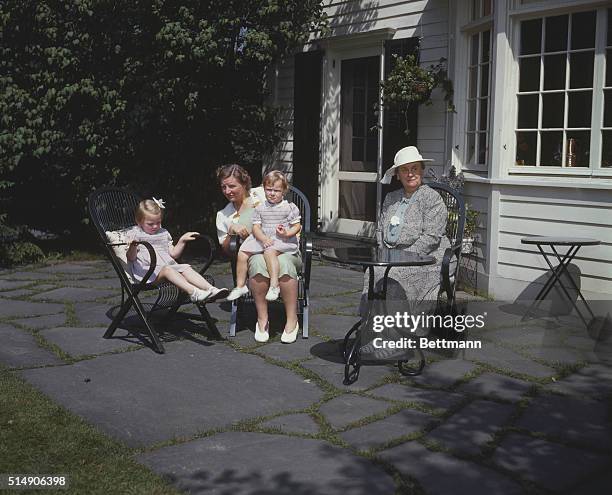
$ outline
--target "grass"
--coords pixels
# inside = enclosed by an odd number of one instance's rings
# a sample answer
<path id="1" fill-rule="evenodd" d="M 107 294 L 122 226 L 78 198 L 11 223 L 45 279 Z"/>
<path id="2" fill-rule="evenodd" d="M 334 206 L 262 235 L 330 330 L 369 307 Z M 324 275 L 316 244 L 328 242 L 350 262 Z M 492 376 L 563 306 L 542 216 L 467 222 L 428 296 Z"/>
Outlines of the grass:
<path id="1" fill-rule="evenodd" d="M 133 460 L 133 451 L 110 439 L 82 420 L 54 403 L 11 372 L 0 370 L 0 473 L 62 475 L 69 477 L 69 488 L 61 493 L 90 494 L 126 493 L 135 494 L 176 494 L 180 493 L 151 471 Z"/>

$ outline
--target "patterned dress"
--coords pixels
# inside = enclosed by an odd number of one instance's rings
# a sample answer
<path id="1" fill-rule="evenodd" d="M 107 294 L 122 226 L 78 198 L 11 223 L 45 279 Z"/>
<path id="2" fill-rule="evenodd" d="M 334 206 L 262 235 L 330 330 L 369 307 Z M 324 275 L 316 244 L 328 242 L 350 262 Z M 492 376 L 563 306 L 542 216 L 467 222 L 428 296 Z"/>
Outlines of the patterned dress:
<path id="1" fill-rule="evenodd" d="M 274 244 L 269 248 L 264 248 L 263 244 L 255 238 L 253 234 L 248 237 L 240 247 L 240 251 L 251 253 L 261 253 L 265 250 L 272 249 L 282 253 L 298 253 L 298 241 L 297 236 L 286 238 L 279 238 L 276 233 L 276 229 L 278 225 L 282 225 L 287 229 L 299 223 L 301 218 L 299 210 L 295 204 L 283 199 L 280 203 L 273 204 L 267 201 L 256 207 L 253 214 L 252 221 L 253 225 L 260 225 L 264 234 L 273 240 Z"/>
<path id="2" fill-rule="evenodd" d="M 387 301 L 406 301 L 406 310 L 428 311 L 434 308 L 440 287 L 442 258 L 446 249 L 451 245 L 445 234 L 447 219 L 447 209 L 440 195 L 434 190 L 422 184 L 415 192 L 408 196 L 402 188 L 386 195 L 378 221 L 376 234 L 378 245 L 415 252 L 424 255 L 433 255 L 436 259 L 436 263 L 432 265 L 408 267 L 392 267 L 388 274 Z M 385 267 L 374 267 L 375 289 L 382 290 Z M 368 271 L 365 271 L 364 286 L 360 310 L 363 316 L 367 307 Z"/>
<path id="3" fill-rule="evenodd" d="M 156 254 L 156 265 L 153 273 L 147 281 L 149 283 L 154 282 L 163 267 L 169 266 L 179 272 L 183 272 L 191 266 L 188 264 L 179 264 L 170 255 L 169 250 L 173 243 L 171 235 L 167 230 L 162 228 L 156 234 L 149 234 L 143 231 L 139 226 L 134 226 L 128 234 L 135 240 L 149 242 L 152 246 Z M 137 256 L 135 260 L 128 262 L 128 266 L 134 278 L 137 282 L 141 281 L 151 266 L 151 262 L 149 252 L 145 246 L 139 244 L 137 247 Z"/>

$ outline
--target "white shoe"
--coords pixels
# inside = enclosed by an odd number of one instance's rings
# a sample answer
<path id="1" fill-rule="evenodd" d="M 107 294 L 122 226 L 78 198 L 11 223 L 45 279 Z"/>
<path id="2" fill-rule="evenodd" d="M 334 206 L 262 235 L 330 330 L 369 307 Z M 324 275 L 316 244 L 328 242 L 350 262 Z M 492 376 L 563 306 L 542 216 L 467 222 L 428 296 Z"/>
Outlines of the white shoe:
<path id="1" fill-rule="evenodd" d="M 281 342 L 284 343 L 292 343 L 296 341 L 298 333 L 299 333 L 299 323 L 296 323 L 296 325 L 293 331 L 289 332 L 285 328 L 281 336 Z"/>
<path id="2" fill-rule="evenodd" d="M 258 342 L 267 342 L 269 339 L 269 322 L 266 323 L 265 331 L 261 331 L 258 322 L 256 323 L 255 336 L 255 340 Z"/>
<path id="3" fill-rule="evenodd" d="M 209 291 L 205 291 L 198 288 L 194 288 L 194 290 L 190 296 L 190 299 L 192 303 L 202 302 L 206 300 L 208 296 Z"/>
<path id="4" fill-rule="evenodd" d="M 280 294 L 280 289 L 277 285 L 276 287 L 270 286 L 269 289 L 266 294 L 265 297 L 266 300 L 271 302 L 277 300 Z"/>
<path id="5" fill-rule="evenodd" d="M 241 297 L 246 294 L 250 291 L 246 285 L 241 287 L 236 287 L 230 291 L 229 296 L 228 294 L 227 299 L 228 301 L 232 301 Z"/>
<path id="6" fill-rule="evenodd" d="M 226 288 L 219 288 L 212 286 L 208 290 L 204 291 L 207 293 L 207 297 L 206 302 L 213 302 L 224 298 L 228 295 L 230 291 Z"/>

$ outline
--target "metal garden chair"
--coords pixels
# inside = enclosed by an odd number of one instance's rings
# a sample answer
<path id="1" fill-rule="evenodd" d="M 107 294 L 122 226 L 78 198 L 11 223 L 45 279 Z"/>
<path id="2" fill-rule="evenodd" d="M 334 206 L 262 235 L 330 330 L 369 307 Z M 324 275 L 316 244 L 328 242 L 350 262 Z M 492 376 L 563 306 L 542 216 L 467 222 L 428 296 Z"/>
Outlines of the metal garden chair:
<path id="1" fill-rule="evenodd" d="M 310 235 L 310 222 L 311 214 L 309 202 L 305 195 L 294 186 L 290 186 L 285 199 L 296 204 L 300 212 L 302 229 L 299 237 L 300 251 L 302 259 L 302 267 L 298 274 L 298 316 L 302 315 L 302 338 L 308 338 L 309 316 L 309 287 L 313 247 Z M 232 307 L 229 332 L 229 336 L 235 336 L 239 318 L 247 306 L 254 306 L 254 298 L 248 294 L 232 302 Z M 232 236 L 230 243 L 231 262 L 234 285 L 236 282 L 236 259 L 241 240 L 238 236 Z M 283 302 L 279 299 L 276 303 Z"/>
<path id="2" fill-rule="evenodd" d="M 155 284 L 147 282 L 155 269 L 156 257 L 154 249 L 148 242 L 140 242 L 150 253 L 151 267 L 141 282 L 134 282 L 129 271 L 126 257 L 127 245 L 125 234 L 134 224 L 134 212 L 141 198 L 129 190 L 117 188 L 103 188 L 91 193 L 88 199 L 89 214 L 104 246 L 107 255 L 121 283 L 122 295 L 121 304 L 118 311 L 104 334 L 104 338 L 111 338 L 129 311 L 133 309 L 143 323 L 145 332 L 149 340 L 148 344 L 158 353 L 165 353 L 162 341 L 152 322 L 152 314 L 167 309 L 163 322 L 167 323 L 171 317 L 175 315 L 181 305 L 191 303 L 189 296 L 170 283 L 166 282 Z M 204 273 L 212 263 L 215 251 L 213 241 L 206 235 L 195 241 L 206 245 L 204 265 L 200 272 L 213 286 L 214 280 Z M 220 335 L 204 303 L 196 303 L 202 318 L 211 332 Z M 140 299 L 141 293 L 156 293 L 157 297 L 153 303 L 143 303 Z"/>

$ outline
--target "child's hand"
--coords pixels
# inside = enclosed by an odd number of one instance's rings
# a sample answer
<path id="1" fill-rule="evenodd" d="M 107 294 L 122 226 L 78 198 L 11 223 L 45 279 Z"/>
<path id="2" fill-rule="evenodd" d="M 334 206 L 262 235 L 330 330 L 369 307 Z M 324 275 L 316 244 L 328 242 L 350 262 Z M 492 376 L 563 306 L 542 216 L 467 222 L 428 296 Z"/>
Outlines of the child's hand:
<path id="1" fill-rule="evenodd" d="M 182 235 L 178 242 L 187 242 L 195 240 L 196 238 L 200 236 L 199 232 L 188 232 Z"/>
<path id="2" fill-rule="evenodd" d="M 276 233 L 279 237 L 283 238 L 287 236 L 287 233 L 285 228 L 284 225 L 280 224 L 276 226 Z"/>
<path id="3" fill-rule="evenodd" d="M 272 239 L 268 237 L 262 243 L 265 248 L 271 247 L 274 243 L 273 239 Z"/>

